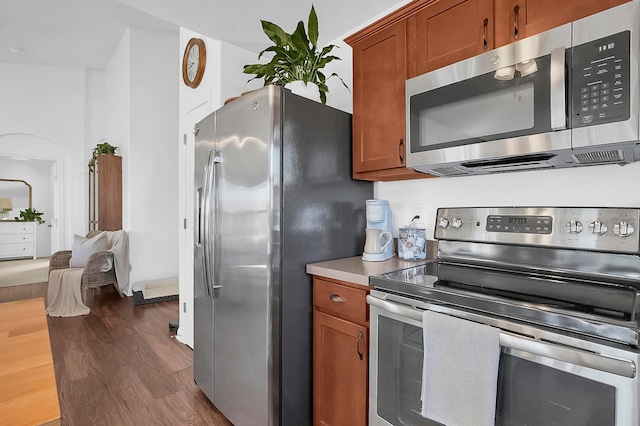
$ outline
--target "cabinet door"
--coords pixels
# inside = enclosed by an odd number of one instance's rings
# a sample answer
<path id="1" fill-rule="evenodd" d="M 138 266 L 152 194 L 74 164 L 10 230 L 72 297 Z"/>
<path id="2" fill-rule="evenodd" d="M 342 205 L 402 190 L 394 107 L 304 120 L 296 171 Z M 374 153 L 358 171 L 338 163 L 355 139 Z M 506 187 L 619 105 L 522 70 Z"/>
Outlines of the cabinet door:
<path id="1" fill-rule="evenodd" d="M 386 169 L 404 166 L 405 148 L 404 144 L 405 132 L 405 90 L 406 68 L 406 21 L 401 21 L 381 31 L 356 43 L 353 47 L 353 169 L 354 173 Z"/>
<path id="2" fill-rule="evenodd" d="M 314 425 L 337 426 L 364 426 L 367 422 L 368 346 L 368 328 L 314 310 L 313 359 L 314 381 L 313 385 L 314 403 Z"/>
<path id="3" fill-rule="evenodd" d="M 416 40 L 411 40 L 411 44 L 415 43 L 416 55 L 416 76 L 477 55 L 493 48 L 493 0 L 440 0 L 425 8 L 415 15 L 415 31 L 408 35 Z"/>
<path id="4" fill-rule="evenodd" d="M 624 3 L 630 0 L 574 0 L 568 1 L 546 0 L 495 0 L 496 22 L 495 38 L 496 46 L 501 46 L 518 40 L 528 36 L 534 35 L 553 28 Z"/>

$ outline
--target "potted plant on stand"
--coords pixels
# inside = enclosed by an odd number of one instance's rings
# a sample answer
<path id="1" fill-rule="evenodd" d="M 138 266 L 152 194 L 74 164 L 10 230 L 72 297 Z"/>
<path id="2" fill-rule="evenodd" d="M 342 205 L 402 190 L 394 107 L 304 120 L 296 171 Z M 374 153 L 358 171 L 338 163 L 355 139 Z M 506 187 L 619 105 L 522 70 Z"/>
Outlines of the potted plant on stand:
<path id="1" fill-rule="evenodd" d="M 243 73 L 256 75 L 250 80 L 264 78 L 265 85 L 272 84 L 284 86 L 297 94 L 326 103 L 326 94 L 328 93 L 327 78 L 320 70 L 333 60 L 340 60 L 338 56 L 329 55 L 336 45 L 329 45 L 322 48 L 317 47 L 318 34 L 318 20 L 313 5 L 308 18 L 307 29 L 302 21 L 299 22 L 294 32 L 290 34 L 285 32 L 281 27 L 265 20 L 261 20 L 263 31 L 274 44 L 259 53 L 258 60 L 267 52 L 274 53 L 272 58 L 267 64 L 250 64 L 244 66 Z M 328 77 L 337 77 L 348 90 L 348 88 L 344 82 L 335 72 Z"/>
<path id="2" fill-rule="evenodd" d="M 119 147 L 110 145 L 106 139 L 101 139 L 98 144 L 94 147 L 92 152 L 92 156 L 88 164 L 89 169 L 90 173 L 94 171 L 97 158 L 100 155 L 115 155 L 118 148 Z"/>

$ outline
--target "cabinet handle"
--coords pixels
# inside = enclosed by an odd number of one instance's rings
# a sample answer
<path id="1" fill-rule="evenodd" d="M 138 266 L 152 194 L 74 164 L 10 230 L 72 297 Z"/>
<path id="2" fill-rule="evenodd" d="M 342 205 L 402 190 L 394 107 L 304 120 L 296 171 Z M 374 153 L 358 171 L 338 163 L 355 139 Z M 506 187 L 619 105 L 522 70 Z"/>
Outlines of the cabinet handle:
<path id="1" fill-rule="evenodd" d="M 363 353 L 361 352 L 360 345 L 361 339 L 362 339 L 364 335 L 362 331 L 360 329 L 359 332 L 357 340 L 357 352 L 359 356 L 360 360 L 363 360 Z"/>
<path id="2" fill-rule="evenodd" d="M 488 22 L 489 22 L 488 18 L 485 18 L 483 22 L 483 50 L 487 51 L 489 46 L 488 43 L 487 36 Z"/>
<path id="3" fill-rule="evenodd" d="M 403 138 L 400 138 L 399 147 L 399 158 L 401 166 L 403 163 L 404 165 L 404 142 Z"/>
<path id="4" fill-rule="evenodd" d="M 332 293 L 329 297 L 331 301 L 338 303 L 345 303 L 346 301 L 346 299 L 340 295 L 335 293 Z"/>
<path id="5" fill-rule="evenodd" d="M 517 4 L 514 8 L 514 24 L 513 22 L 514 30 L 514 39 L 517 40 L 519 39 L 519 31 L 518 27 L 519 15 L 519 7 Z"/>

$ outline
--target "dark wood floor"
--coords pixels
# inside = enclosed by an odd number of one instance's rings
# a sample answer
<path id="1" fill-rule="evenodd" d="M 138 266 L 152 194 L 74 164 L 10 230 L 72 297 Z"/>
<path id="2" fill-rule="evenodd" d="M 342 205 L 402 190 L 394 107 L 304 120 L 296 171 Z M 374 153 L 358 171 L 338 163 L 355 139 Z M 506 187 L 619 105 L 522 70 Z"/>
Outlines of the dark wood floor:
<path id="1" fill-rule="evenodd" d="M 89 315 L 67 318 L 48 318 L 48 322 L 63 425 L 231 425 L 211 403 L 193 382 L 192 365 L 192 350 L 173 338 L 168 326 L 170 319 L 178 316 L 178 301 L 134 306 L 131 297 L 121 298 L 113 287 L 105 287 L 96 295 L 89 293 L 87 304 L 91 310 Z M 47 282 L 0 288 L 0 302 L 46 296 Z"/>

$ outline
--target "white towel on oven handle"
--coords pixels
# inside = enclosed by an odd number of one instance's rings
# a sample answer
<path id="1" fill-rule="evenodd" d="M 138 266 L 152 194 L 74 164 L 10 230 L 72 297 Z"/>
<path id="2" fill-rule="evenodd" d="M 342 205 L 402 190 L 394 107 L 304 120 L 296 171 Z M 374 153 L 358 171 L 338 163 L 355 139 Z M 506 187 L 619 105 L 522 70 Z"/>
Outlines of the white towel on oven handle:
<path id="1" fill-rule="evenodd" d="M 426 310 L 423 314 L 423 338 L 424 352 L 422 382 L 422 416 L 449 426 L 483 426 L 494 425 L 497 387 L 497 377 L 500 353 L 500 329 Z"/>

